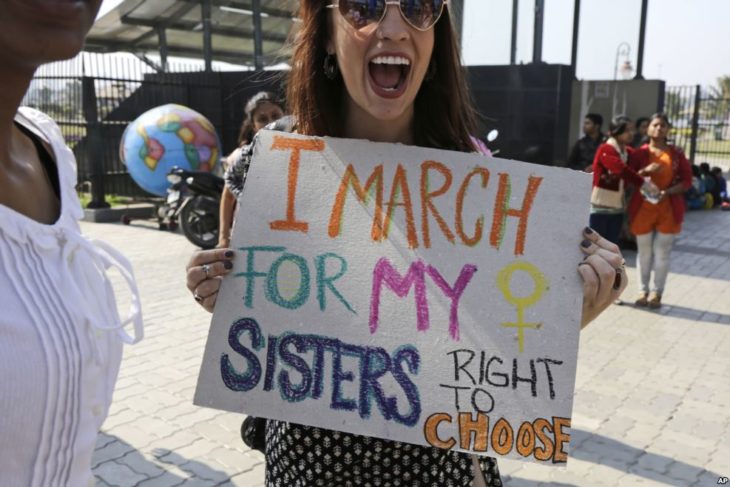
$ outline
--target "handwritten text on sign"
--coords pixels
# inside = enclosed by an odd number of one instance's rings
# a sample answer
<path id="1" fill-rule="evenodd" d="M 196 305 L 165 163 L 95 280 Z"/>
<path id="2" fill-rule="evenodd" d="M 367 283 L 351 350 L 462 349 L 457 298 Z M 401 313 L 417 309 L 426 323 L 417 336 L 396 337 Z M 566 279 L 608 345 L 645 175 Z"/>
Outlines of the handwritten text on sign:
<path id="1" fill-rule="evenodd" d="M 436 447 L 556 464 L 566 462 L 575 373 L 582 290 L 576 267 L 580 257 L 577 245 L 584 222 L 590 185 L 585 174 L 453 152 L 339 139 L 322 139 L 272 132 L 261 132 L 232 238 L 237 252 L 234 271 L 223 283 L 210 332 L 195 398 L 195 404 L 298 423 Z"/>

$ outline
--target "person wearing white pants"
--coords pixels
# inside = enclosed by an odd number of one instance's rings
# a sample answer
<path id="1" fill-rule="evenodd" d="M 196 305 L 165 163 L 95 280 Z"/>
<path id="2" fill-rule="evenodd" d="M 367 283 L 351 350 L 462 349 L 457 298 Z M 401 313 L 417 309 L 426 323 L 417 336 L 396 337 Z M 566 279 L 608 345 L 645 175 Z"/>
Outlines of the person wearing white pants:
<path id="1" fill-rule="evenodd" d="M 670 263 L 670 254 L 675 238 L 675 234 L 666 234 L 658 232 L 652 232 L 645 234 L 636 236 L 638 252 L 637 266 L 638 264 L 639 285 L 642 295 L 648 295 L 651 291 L 653 295 L 661 297 L 663 293 L 669 271 Z M 653 268 L 654 272 L 654 278 L 653 287 L 650 288 L 651 272 Z"/>
<path id="2" fill-rule="evenodd" d="M 659 113 L 651 117 L 648 132 L 650 143 L 639 148 L 630 155 L 629 165 L 637 172 L 653 164 L 660 168 L 650 174 L 651 181 L 660 191 L 657 200 L 648 194 L 645 198 L 643 191 L 635 191 L 628 209 L 631 231 L 637 238 L 640 295 L 634 304 L 641 307 L 660 308 L 669 269 L 671 249 L 676 236 L 680 233 L 685 210 L 684 192 L 691 187 L 692 179 L 690 164 L 680 149 L 667 143 L 667 135 L 670 125 L 666 115 Z M 654 284 L 650 289 L 651 270 L 654 270 Z"/>

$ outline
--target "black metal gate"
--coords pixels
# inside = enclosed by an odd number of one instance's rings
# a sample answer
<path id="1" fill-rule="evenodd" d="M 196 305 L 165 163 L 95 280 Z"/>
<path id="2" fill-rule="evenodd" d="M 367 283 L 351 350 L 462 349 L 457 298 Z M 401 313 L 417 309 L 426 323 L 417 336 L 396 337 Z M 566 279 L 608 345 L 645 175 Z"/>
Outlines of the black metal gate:
<path id="1" fill-rule="evenodd" d="M 211 121 L 221 138 L 224 154 L 235 148 L 237 132 L 243 118 L 243 105 L 248 97 L 261 89 L 277 90 L 279 81 L 275 73 L 267 72 L 266 76 L 253 72 L 202 72 L 203 66 L 192 64 L 170 64 L 167 72 L 161 73 L 131 55 L 82 53 L 73 60 L 45 65 L 36 74 L 23 102 L 51 116 L 59 126 L 78 163 L 78 180 L 80 184 L 90 183 L 92 192 L 90 207 L 105 207 L 105 194 L 128 196 L 148 196 L 130 177 L 119 156 L 120 141 L 125 128 L 145 111 L 169 103 L 181 104 L 199 112 Z"/>
<path id="2" fill-rule="evenodd" d="M 673 124 L 672 136 L 675 144 L 683 147 L 691 161 L 696 164 L 706 162 L 713 166 L 721 166 L 726 171 L 730 166 L 730 93 L 723 93 L 716 89 L 702 87 L 698 85 L 668 87 L 666 91 L 665 104 L 665 110 Z"/>

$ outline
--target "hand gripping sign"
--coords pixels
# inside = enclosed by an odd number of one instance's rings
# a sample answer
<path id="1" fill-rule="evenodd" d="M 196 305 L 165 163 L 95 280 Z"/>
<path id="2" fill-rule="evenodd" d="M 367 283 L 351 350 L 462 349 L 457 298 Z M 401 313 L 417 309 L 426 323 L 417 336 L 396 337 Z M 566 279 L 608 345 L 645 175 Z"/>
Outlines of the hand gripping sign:
<path id="1" fill-rule="evenodd" d="M 198 405 L 359 434 L 491 456 L 501 456 L 550 464 L 563 464 L 567 457 L 583 289 L 576 267 L 581 257 L 577 244 L 588 215 L 590 177 L 577 172 L 455 152 L 332 138 L 314 138 L 264 131 L 259 136 L 232 239 L 237 255 L 233 272 L 223 282 L 211 326 L 195 397 Z"/>

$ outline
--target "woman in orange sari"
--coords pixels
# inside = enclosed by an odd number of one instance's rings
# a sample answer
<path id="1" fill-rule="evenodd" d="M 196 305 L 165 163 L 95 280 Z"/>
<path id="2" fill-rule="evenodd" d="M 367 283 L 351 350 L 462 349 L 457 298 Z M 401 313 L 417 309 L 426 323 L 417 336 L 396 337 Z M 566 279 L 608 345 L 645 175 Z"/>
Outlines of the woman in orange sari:
<path id="1" fill-rule="evenodd" d="M 639 190 L 634 193 L 628 209 L 631 232 L 636 235 L 638 251 L 638 268 L 640 279 L 640 294 L 635 304 L 641 307 L 659 308 L 669 269 L 669 258 L 675 237 L 680 233 L 685 211 L 684 193 L 691 185 L 692 180 L 691 167 L 681 149 L 668 143 L 667 136 L 670 126 L 668 118 L 664 113 L 657 113 L 651 117 L 648 130 L 649 142 L 638 149 L 631 155 L 630 163 L 636 172 L 653 163 L 659 164 L 662 168 L 650 175 L 652 182 L 661 190 L 657 200 L 645 197 Z M 654 285 L 649 294 L 651 271 L 654 270 Z"/>

